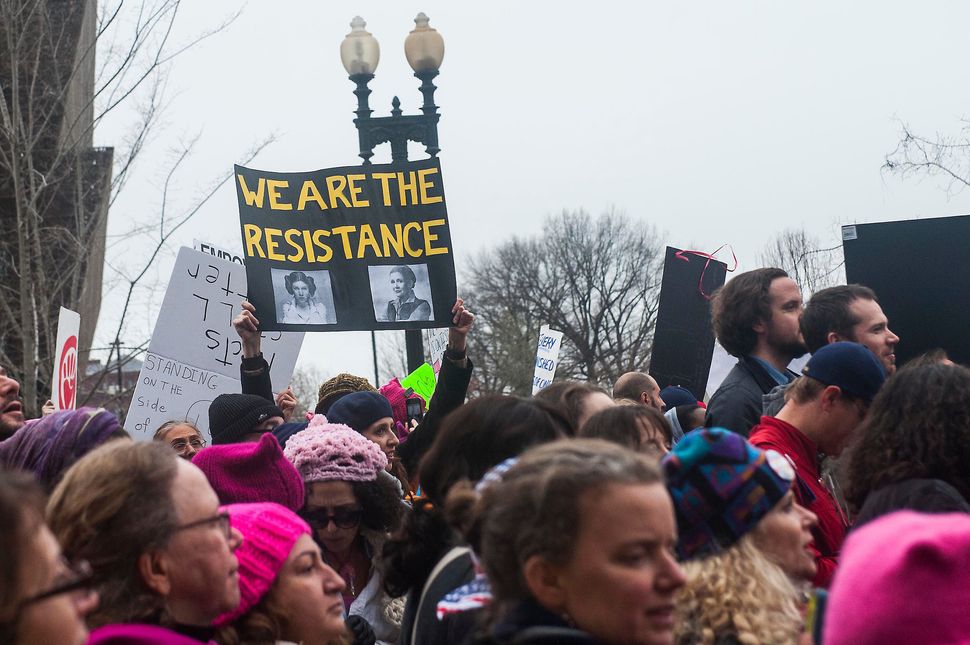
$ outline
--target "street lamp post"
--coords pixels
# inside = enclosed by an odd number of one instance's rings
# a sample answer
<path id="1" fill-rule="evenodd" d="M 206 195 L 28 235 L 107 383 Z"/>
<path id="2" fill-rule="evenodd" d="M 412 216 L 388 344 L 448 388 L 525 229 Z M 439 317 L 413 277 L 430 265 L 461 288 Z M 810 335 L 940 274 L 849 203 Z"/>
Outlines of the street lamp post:
<path id="1" fill-rule="evenodd" d="M 435 158 L 439 152 L 437 126 L 440 116 L 433 99 L 436 87 L 433 83 L 444 57 L 444 42 L 440 34 L 429 26 L 429 18 L 420 12 L 415 19 L 415 27 L 405 39 L 405 55 L 416 77 L 421 81 L 420 90 L 423 96 L 422 114 L 404 115 L 400 108 L 400 100 L 394 95 L 390 117 L 373 117 L 369 104 L 370 89 L 367 84 L 373 79 L 380 57 L 380 47 L 375 37 L 365 30 L 366 23 L 359 15 L 350 22 L 352 30 L 342 42 L 340 49 L 341 61 L 351 80 L 356 86 L 357 107 L 354 123 L 358 131 L 360 151 L 363 165 L 370 165 L 374 147 L 383 143 L 390 143 L 392 162 L 408 161 L 407 145 L 409 140 L 423 144 L 429 157 Z M 406 343 L 408 370 L 413 371 L 425 361 L 420 330 L 406 330 Z M 372 344 L 374 348 L 375 378 L 377 382 L 376 342 L 372 331 Z"/>

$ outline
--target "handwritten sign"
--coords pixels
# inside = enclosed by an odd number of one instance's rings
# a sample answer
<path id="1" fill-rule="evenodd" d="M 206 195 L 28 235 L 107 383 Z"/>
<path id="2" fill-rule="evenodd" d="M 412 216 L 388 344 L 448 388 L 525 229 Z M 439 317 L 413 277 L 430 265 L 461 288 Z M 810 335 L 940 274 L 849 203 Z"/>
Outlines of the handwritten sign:
<path id="1" fill-rule="evenodd" d="M 126 424 L 136 439 L 150 439 L 157 427 L 166 420 L 191 419 L 207 434 L 207 405 L 221 392 L 241 392 L 239 377 L 242 346 L 231 322 L 246 294 L 246 271 L 244 266 L 184 247 L 179 252 L 133 397 Z M 303 341 L 304 333 L 266 332 L 261 335 L 261 351 L 269 364 L 272 381 L 281 389 L 289 382 Z"/>
<path id="2" fill-rule="evenodd" d="M 554 378 L 558 362 L 563 332 L 551 330 L 547 325 L 543 325 L 540 330 L 535 366 L 532 394 L 534 395 L 551 384 Z"/>
<path id="3" fill-rule="evenodd" d="M 410 388 L 423 397 L 426 403 L 430 402 L 436 386 L 435 374 L 431 365 L 424 363 L 406 377 L 400 380 L 401 386 L 406 389 Z"/>
<path id="4" fill-rule="evenodd" d="M 235 253 L 209 243 L 197 239 L 193 239 L 193 249 L 208 254 L 243 265 L 244 261 L 239 253 Z"/>
<path id="5" fill-rule="evenodd" d="M 426 361 L 432 365 L 436 378 L 440 371 L 441 361 L 448 342 L 449 328 L 435 328 L 423 330 L 423 337 L 426 354 Z"/>
<path id="6" fill-rule="evenodd" d="M 73 410 L 76 406 L 76 401 L 78 366 L 78 339 L 80 324 L 80 315 L 61 306 L 58 322 L 54 371 L 51 399 L 55 410 Z"/>

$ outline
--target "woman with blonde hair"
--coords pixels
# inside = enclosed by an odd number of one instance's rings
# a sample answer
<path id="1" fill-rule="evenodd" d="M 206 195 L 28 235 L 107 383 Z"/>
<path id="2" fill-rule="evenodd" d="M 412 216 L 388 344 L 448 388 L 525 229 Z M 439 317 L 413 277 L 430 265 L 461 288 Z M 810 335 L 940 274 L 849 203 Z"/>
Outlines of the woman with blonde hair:
<path id="1" fill-rule="evenodd" d="M 679 534 L 677 546 L 688 580 L 678 594 L 676 640 L 680 645 L 752 643 L 795 644 L 803 637 L 803 607 L 808 585 L 817 567 L 808 547 L 812 540 L 811 529 L 818 520 L 813 513 L 795 503 L 792 488 L 796 480 L 793 466 L 777 452 L 760 450 L 747 443 L 743 437 L 718 427 L 690 432 L 661 463 L 677 515 Z"/>

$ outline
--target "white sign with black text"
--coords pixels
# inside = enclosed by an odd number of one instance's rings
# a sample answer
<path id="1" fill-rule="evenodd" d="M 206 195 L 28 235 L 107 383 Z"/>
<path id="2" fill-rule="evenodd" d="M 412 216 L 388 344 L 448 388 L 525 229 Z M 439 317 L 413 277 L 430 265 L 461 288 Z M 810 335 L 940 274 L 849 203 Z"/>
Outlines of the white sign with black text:
<path id="1" fill-rule="evenodd" d="M 552 383 L 558 363 L 563 332 L 552 330 L 547 325 L 543 325 L 540 330 L 535 366 L 532 394 L 534 395 Z"/>

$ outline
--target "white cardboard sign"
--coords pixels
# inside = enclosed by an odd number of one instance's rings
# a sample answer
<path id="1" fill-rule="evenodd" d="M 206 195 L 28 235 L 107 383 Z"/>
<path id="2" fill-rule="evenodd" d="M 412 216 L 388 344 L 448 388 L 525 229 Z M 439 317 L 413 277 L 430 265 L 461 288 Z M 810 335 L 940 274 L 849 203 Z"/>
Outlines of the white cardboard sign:
<path id="1" fill-rule="evenodd" d="M 151 439 L 155 429 L 169 419 L 191 419 L 208 436 L 208 404 L 220 393 L 240 392 L 239 365 L 241 361 L 242 345 L 231 323 L 245 297 L 246 283 L 245 267 L 183 246 L 178 254 L 129 411 L 126 426 L 136 439 Z M 289 383 L 304 337 L 301 332 L 264 332 L 260 348 L 270 367 L 271 381 L 281 390 Z"/>
<path id="2" fill-rule="evenodd" d="M 532 394 L 534 395 L 552 383 L 558 363 L 563 332 L 552 330 L 544 324 L 540 329 L 535 366 Z"/>
<path id="3" fill-rule="evenodd" d="M 424 340 L 424 346 L 427 353 L 428 362 L 433 366 L 436 377 L 440 370 L 442 357 L 447 345 L 449 333 L 449 328 L 434 328 L 423 330 Z"/>
<path id="4" fill-rule="evenodd" d="M 80 324 L 80 315 L 61 306 L 59 313 L 55 360 L 53 375 L 51 400 L 55 410 L 72 410 L 76 408 L 76 399 L 78 379 L 78 340 Z"/>
<path id="5" fill-rule="evenodd" d="M 244 266 L 244 261 L 240 253 L 235 253 L 209 243 L 197 239 L 193 239 L 193 249 L 205 253 L 218 257 L 218 258 L 228 260 Z"/>

